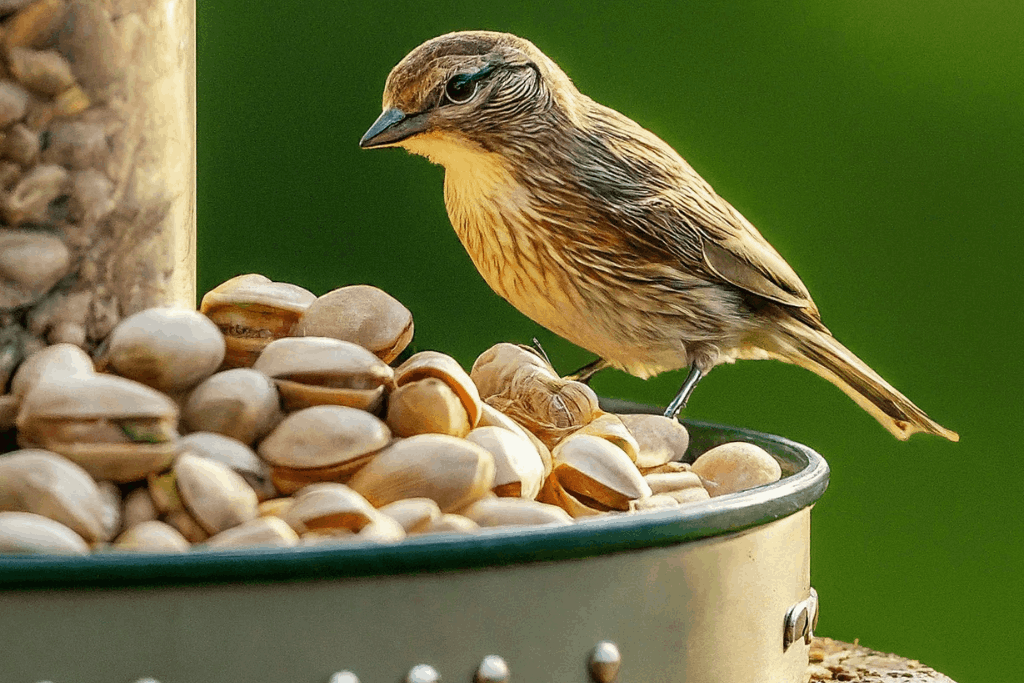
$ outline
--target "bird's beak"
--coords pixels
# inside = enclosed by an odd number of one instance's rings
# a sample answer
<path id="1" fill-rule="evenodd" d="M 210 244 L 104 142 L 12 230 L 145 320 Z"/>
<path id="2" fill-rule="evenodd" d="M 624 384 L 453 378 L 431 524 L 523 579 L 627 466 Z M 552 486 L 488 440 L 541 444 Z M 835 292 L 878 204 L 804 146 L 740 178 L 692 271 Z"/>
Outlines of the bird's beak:
<path id="1" fill-rule="evenodd" d="M 386 146 L 397 143 L 426 129 L 427 123 L 426 113 L 407 115 L 399 109 L 393 108 L 383 111 L 382 113 L 363 136 L 358 144 L 362 149 Z"/>

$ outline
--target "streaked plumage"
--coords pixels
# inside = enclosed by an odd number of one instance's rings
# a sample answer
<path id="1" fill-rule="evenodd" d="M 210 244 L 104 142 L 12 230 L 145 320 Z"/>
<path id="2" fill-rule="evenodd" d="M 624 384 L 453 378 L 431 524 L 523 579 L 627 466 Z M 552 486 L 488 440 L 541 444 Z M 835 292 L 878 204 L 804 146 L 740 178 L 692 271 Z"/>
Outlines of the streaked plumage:
<path id="1" fill-rule="evenodd" d="M 483 278 L 498 293 L 531 319 L 618 367 L 642 378 L 689 365 L 704 374 L 717 364 L 743 358 L 775 358 L 803 366 L 834 382 L 900 439 L 922 430 L 956 440 L 956 434 L 939 426 L 830 336 L 806 288 L 793 270 L 750 223 L 722 198 L 666 143 L 631 120 L 581 94 L 557 66 L 528 41 L 508 34 L 474 31 L 443 35 L 416 48 L 393 69 L 385 84 L 384 112 L 360 143 L 366 147 L 397 145 L 445 166 L 445 203 L 455 230 Z"/>

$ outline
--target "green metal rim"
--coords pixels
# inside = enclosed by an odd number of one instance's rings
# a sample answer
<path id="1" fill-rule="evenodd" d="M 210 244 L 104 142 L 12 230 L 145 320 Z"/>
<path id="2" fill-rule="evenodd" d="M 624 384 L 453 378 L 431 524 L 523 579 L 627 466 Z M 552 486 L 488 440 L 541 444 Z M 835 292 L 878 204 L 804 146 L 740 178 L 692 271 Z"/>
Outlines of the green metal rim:
<path id="1" fill-rule="evenodd" d="M 692 506 L 640 515 L 614 516 L 568 527 L 534 528 L 526 532 L 512 528 L 496 529 L 472 536 L 429 536 L 409 539 L 399 544 L 352 543 L 335 547 L 321 546 L 233 550 L 197 550 L 181 554 L 103 552 L 81 557 L 27 555 L 0 557 L 0 589 L 36 589 L 246 583 L 321 580 L 497 567 L 533 562 L 574 560 L 620 552 L 677 544 L 744 530 L 788 516 L 816 502 L 828 487 L 829 469 L 824 459 L 812 449 L 784 438 L 743 429 L 693 421 L 684 421 L 691 435 L 690 452 L 699 453 L 721 443 L 742 440 L 761 445 L 780 461 L 784 476 L 780 481 Z M 658 412 L 645 406 L 610 400 L 602 402 L 608 410 L 619 412 Z"/>

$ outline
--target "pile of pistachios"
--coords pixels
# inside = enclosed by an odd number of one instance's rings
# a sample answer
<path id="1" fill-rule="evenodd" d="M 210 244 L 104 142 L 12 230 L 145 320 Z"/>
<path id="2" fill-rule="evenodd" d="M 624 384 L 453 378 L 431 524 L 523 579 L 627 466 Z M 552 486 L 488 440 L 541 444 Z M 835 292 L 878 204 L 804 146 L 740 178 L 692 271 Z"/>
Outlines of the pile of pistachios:
<path id="1" fill-rule="evenodd" d="M 289 546 L 360 541 L 395 542 L 420 533 L 475 534 L 488 527 L 566 525 L 583 518 L 675 508 L 780 479 L 780 466 L 767 452 L 749 443 L 727 443 L 684 463 L 690 438 L 681 423 L 658 415 L 615 415 L 600 410 L 596 394 L 585 384 L 560 377 L 543 356 L 530 347 L 501 343 L 481 353 L 469 372 L 444 353 L 423 350 L 396 362 L 414 335 L 412 313 L 385 292 L 363 284 L 339 288 L 318 298 L 304 288 L 252 274 L 233 278 L 206 294 L 198 311 L 154 307 L 121 320 L 91 357 L 75 344 L 54 344 L 21 362 L 0 402 L 0 429 L 15 429 L 19 450 L 0 455 L 0 553 L 86 553 L 99 550 L 178 552 L 194 547 Z"/>

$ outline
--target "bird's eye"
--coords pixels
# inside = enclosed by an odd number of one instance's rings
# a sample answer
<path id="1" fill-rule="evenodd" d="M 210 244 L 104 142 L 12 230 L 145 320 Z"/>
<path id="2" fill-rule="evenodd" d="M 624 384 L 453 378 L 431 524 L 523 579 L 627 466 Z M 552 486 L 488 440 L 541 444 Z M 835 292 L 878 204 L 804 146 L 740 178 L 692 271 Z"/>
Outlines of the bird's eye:
<path id="1" fill-rule="evenodd" d="M 457 75 L 449 79 L 445 87 L 445 97 L 451 102 L 457 104 L 465 103 L 472 99 L 476 93 L 477 89 L 477 81 L 474 79 L 470 79 L 463 75 Z"/>

